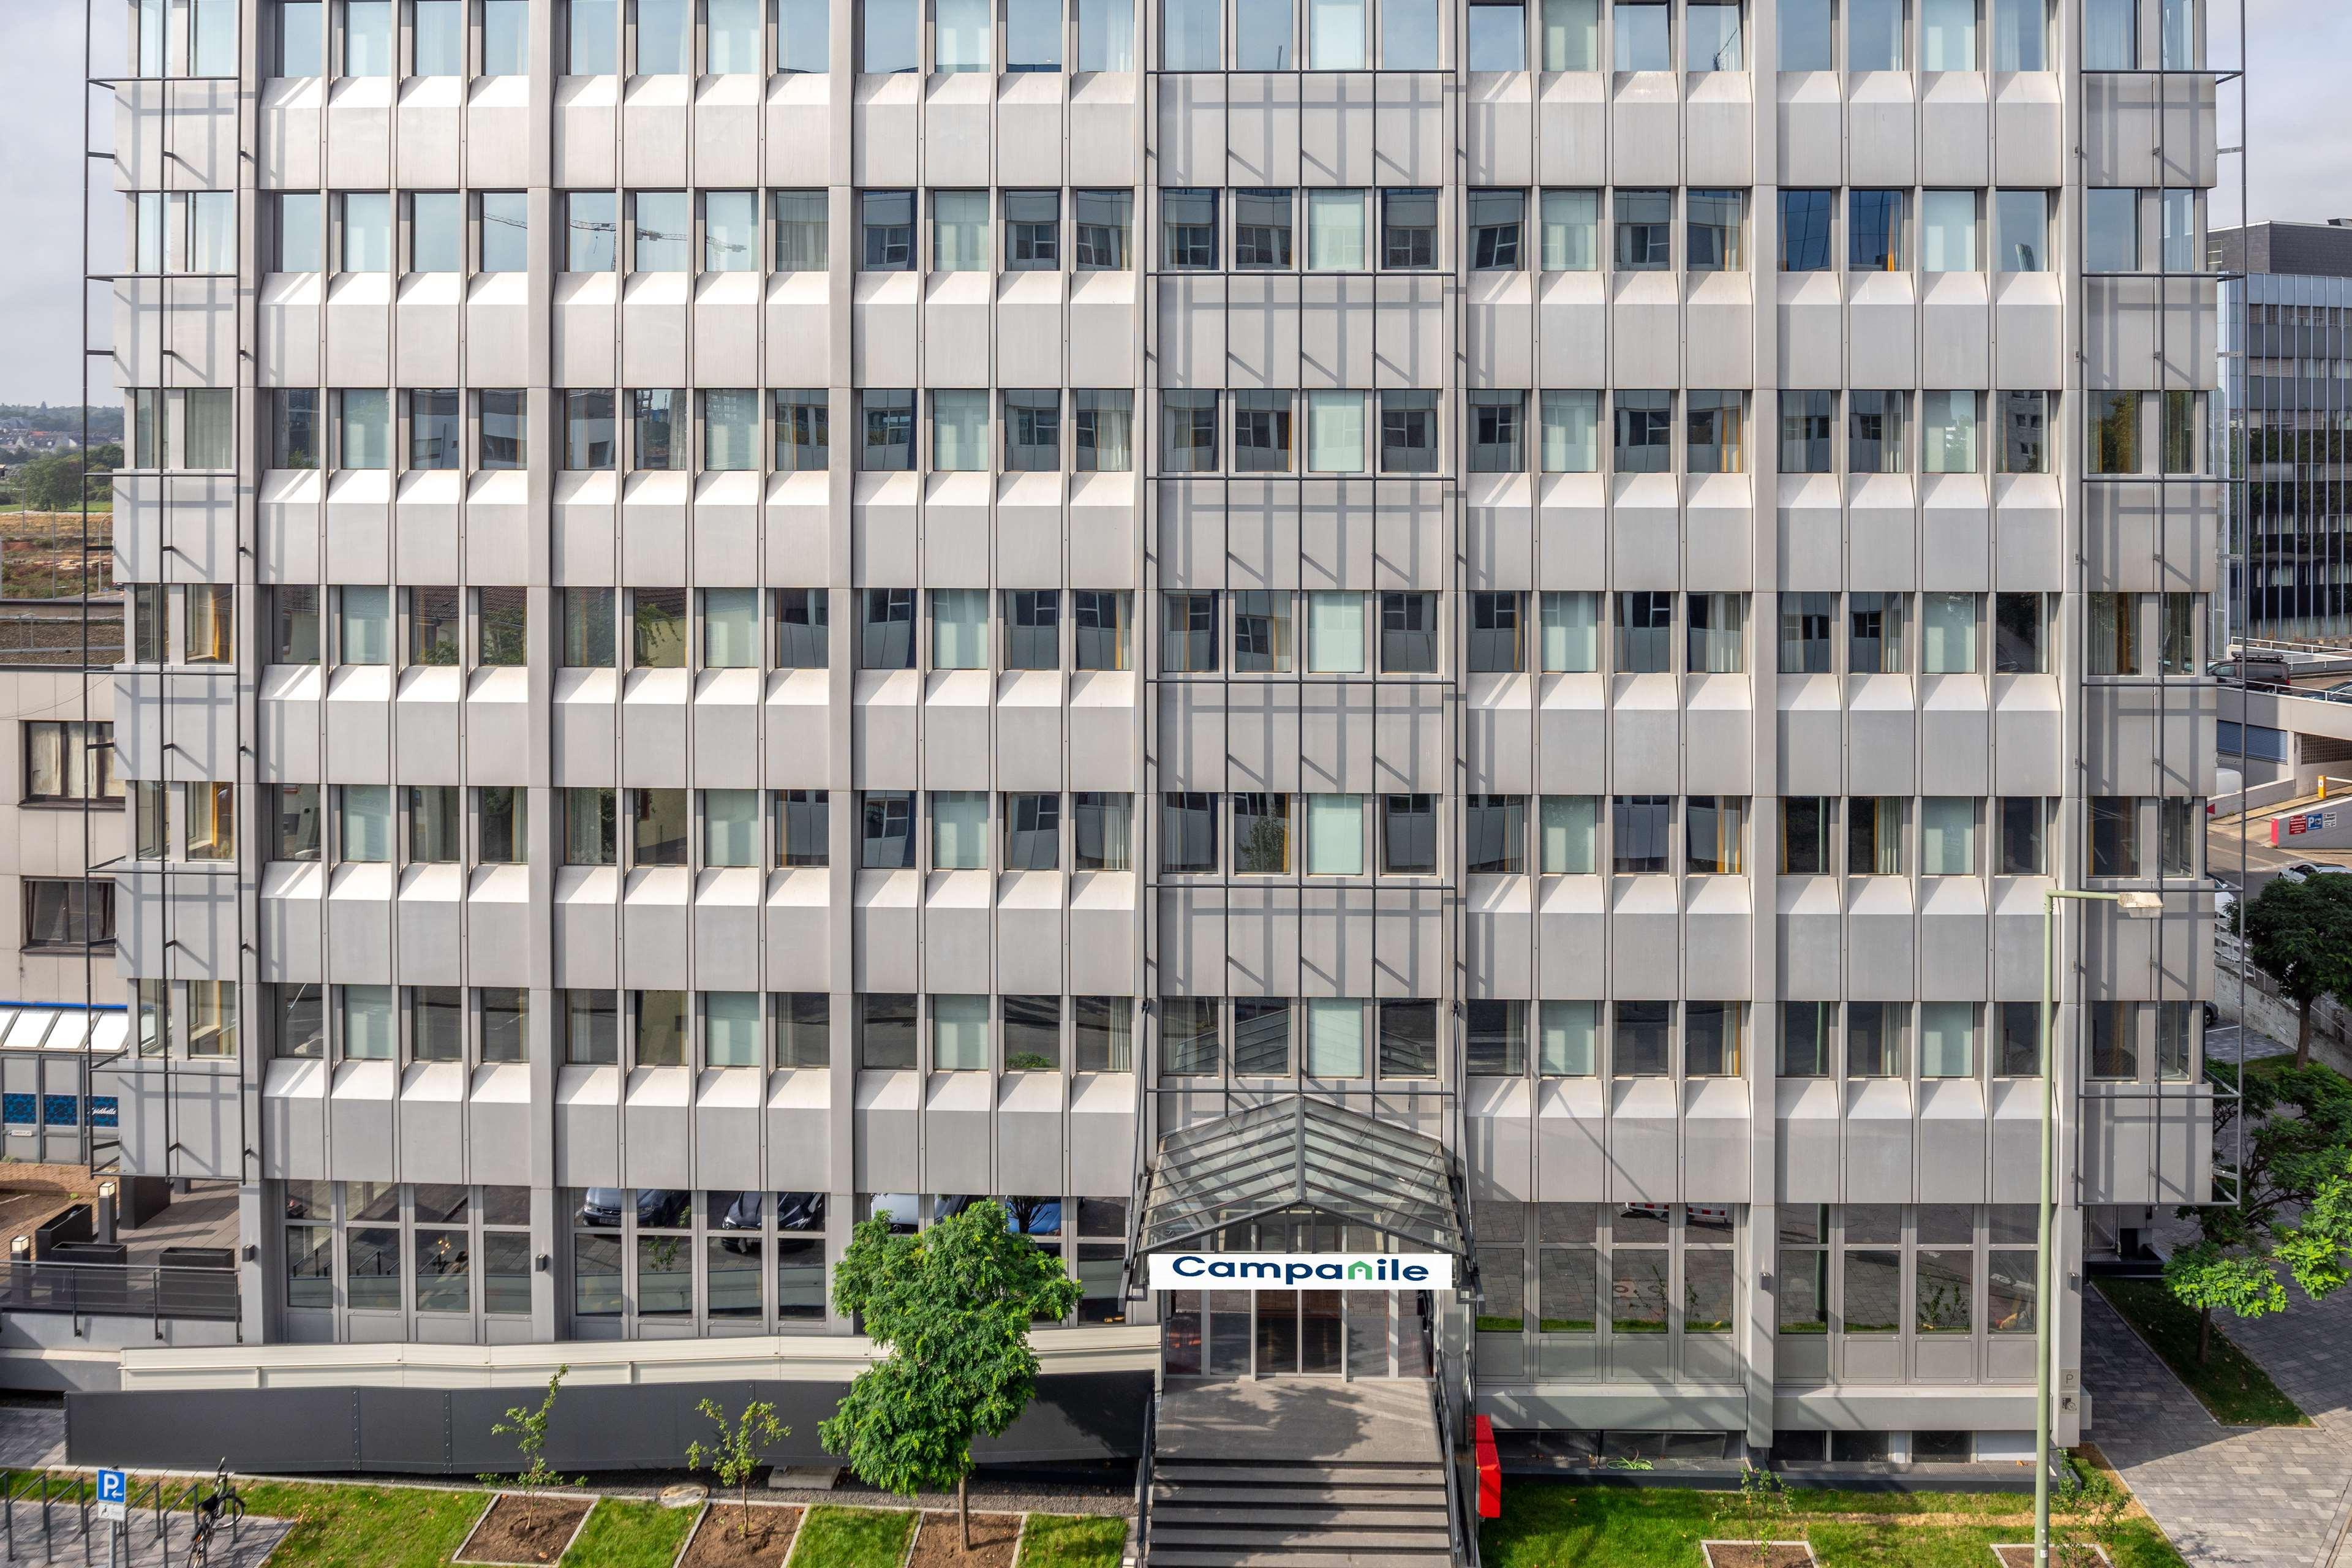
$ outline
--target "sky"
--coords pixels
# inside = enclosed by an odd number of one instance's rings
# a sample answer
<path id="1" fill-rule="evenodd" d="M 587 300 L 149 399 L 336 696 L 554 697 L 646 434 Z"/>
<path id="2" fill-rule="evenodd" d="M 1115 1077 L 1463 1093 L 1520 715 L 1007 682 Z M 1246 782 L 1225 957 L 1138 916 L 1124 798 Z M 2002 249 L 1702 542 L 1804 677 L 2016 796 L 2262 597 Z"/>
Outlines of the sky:
<path id="1" fill-rule="evenodd" d="M 0 0 L 0 218 L 14 237 L 0 252 L 0 403 L 79 401 L 78 359 L 81 137 L 80 125 L 83 0 Z M 2252 217 L 2313 221 L 2352 215 L 2352 142 L 2338 118 L 2344 61 L 2352 58 L 2352 6 L 2300 0 L 2245 0 L 2252 40 L 2250 185 Z M 2210 0 L 2216 16 L 2214 62 L 2226 65 L 2235 55 L 2235 0 Z M 2236 221 L 2236 160 L 2223 161 L 2227 188 L 2214 192 L 2210 220 L 2224 226 Z M 2223 144 L 2236 138 L 2234 89 L 2223 89 Z M 101 16 L 119 17 L 125 8 L 108 0 L 95 0 Z M 93 384 L 94 401 L 110 395 L 102 384 Z M 100 125 L 110 135 L 110 114 Z"/>

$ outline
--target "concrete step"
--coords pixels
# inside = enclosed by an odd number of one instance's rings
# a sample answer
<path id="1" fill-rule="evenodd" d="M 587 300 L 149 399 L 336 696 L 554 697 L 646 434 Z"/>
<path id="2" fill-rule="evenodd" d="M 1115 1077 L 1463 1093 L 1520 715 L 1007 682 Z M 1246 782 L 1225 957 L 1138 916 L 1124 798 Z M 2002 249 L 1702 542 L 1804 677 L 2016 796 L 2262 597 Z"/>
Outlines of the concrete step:
<path id="1" fill-rule="evenodd" d="M 1388 1547 L 1363 1550 L 1164 1547 L 1155 1542 L 1149 1552 L 1145 1568 L 1378 1568 L 1401 1562 L 1416 1565 L 1444 1563 L 1449 1555 L 1443 1547 L 1431 1552 L 1415 1551 L 1401 1553 Z"/>
<path id="2" fill-rule="evenodd" d="M 1164 1503 L 1213 1503 L 1244 1507 L 1345 1506 L 1433 1507 L 1443 1512 L 1447 1503 L 1444 1486 L 1404 1487 L 1290 1485 L 1261 1487 L 1236 1486 L 1223 1482 L 1163 1481 L 1156 1479 L 1151 1491 L 1155 1508 Z"/>
<path id="3" fill-rule="evenodd" d="M 1155 1499 L 1150 1514 L 1156 1531 L 1160 1526 L 1202 1528 L 1279 1528 L 1288 1531 L 1326 1528 L 1445 1528 L 1448 1513 L 1442 1500 L 1433 1508 L 1419 1507 L 1339 1505 L 1265 1507 L 1241 1503 L 1231 1504 L 1166 1502 Z"/>
<path id="4" fill-rule="evenodd" d="M 1157 1456 L 1151 1464 L 1155 1482 L 1208 1483 L 1258 1488 L 1307 1486 L 1330 1487 L 1368 1486 L 1393 1489 L 1403 1487 L 1444 1487 L 1446 1476 L 1437 1461 L 1409 1465 L 1328 1464 L 1241 1464 L 1183 1460 Z"/>
<path id="5" fill-rule="evenodd" d="M 1161 1525 L 1155 1520 L 1150 1530 L 1154 1552 L 1162 1548 L 1227 1548 L 1263 1551 L 1284 1547 L 1302 1551 L 1384 1551 L 1397 1552 L 1448 1550 L 1449 1537 L 1444 1524 L 1423 1529 L 1375 1529 L 1355 1530 L 1310 1528 L 1299 1530 L 1234 1528 L 1208 1529 Z"/>

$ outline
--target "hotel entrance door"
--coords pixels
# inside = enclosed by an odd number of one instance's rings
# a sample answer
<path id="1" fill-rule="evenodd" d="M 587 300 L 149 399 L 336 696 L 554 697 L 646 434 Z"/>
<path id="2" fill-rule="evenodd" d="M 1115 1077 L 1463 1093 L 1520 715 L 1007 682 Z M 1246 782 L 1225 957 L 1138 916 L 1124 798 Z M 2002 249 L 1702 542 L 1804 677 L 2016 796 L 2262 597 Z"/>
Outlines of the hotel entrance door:
<path id="1" fill-rule="evenodd" d="M 1160 1293 L 1165 1373 L 1171 1376 L 1323 1376 L 1358 1379 L 1430 1376 L 1431 1298 L 1425 1291 L 1169 1291 Z"/>

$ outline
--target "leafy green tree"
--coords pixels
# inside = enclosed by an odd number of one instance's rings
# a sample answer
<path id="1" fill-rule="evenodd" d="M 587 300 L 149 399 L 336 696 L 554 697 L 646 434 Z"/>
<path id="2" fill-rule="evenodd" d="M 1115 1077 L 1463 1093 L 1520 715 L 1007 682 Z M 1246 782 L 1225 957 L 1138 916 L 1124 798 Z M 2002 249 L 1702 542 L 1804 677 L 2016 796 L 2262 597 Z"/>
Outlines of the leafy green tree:
<path id="1" fill-rule="evenodd" d="M 79 510 L 86 457 L 81 453 L 59 453 L 40 458 L 22 466 L 19 491 L 29 510 L 42 511 Z M 110 500 L 102 489 L 103 477 L 121 465 L 121 447 L 110 444 L 95 447 L 87 454 L 94 507 Z"/>
<path id="2" fill-rule="evenodd" d="M 560 1364 L 549 1380 L 541 1405 L 535 1411 L 527 1405 L 508 1408 L 505 1420 L 493 1424 L 492 1434 L 514 1437 L 518 1450 L 530 1460 L 527 1468 L 513 1477 L 513 1483 L 529 1503 L 543 1489 L 563 1484 L 564 1479 L 547 1463 L 544 1451 L 551 1415 L 562 1380 L 568 1375 L 569 1364 Z M 477 1477 L 485 1486 L 500 1487 L 502 1479 L 491 1472 Z M 584 1477 L 573 1484 L 585 1484 Z"/>
<path id="3" fill-rule="evenodd" d="M 738 1538 L 749 1539 L 752 1516 L 749 1502 L 749 1482 L 764 1456 L 765 1446 L 790 1434 L 778 1421 L 773 1405 L 762 1401 L 749 1402 L 739 1418 L 732 1423 L 715 1399 L 700 1400 L 697 1410 L 719 1426 L 718 1438 L 709 1447 L 698 1442 L 690 1443 L 687 1454 L 689 1468 L 710 1470 L 720 1484 L 739 1491 L 740 1516 L 737 1530 Z"/>
<path id="4" fill-rule="evenodd" d="M 2295 1066 L 2309 1066 L 2312 1008 L 2322 996 L 2334 995 L 2352 1001 L 2352 876 L 2323 875 L 2297 879 L 2283 876 L 2273 879 L 2244 910 L 2243 923 L 2253 963 L 2276 982 L 2282 994 L 2297 1004 L 2298 1016 Z"/>
<path id="5" fill-rule="evenodd" d="M 971 1551 L 968 1487 L 975 1437 L 999 1436 L 1018 1417 L 1034 1394 L 1038 1363 L 1028 1339 L 1033 1320 L 1060 1320 L 1076 1308 L 1081 1291 L 1056 1258 L 1008 1228 L 1005 1209 L 992 1199 L 972 1205 L 916 1235 L 893 1234 L 886 1210 L 859 1224 L 834 1278 L 836 1310 L 861 1318 L 864 1331 L 890 1352 L 857 1375 L 834 1416 L 820 1426 L 820 1440 L 863 1480 L 883 1490 L 908 1495 L 955 1487 L 964 1552 Z"/>
<path id="6" fill-rule="evenodd" d="M 2176 1300 L 2200 1311 L 2200 1362 L 2209 1359 L 2212 1316 L 2217 1308 L 2246 1320 L 2287 1310 L 2290 1281 L 2315 1302 L 2352 1279 L 2352 1084 L 2323 1066 L 2243 1074 L 2239 1114 L 2248 1119 L 2238 1204 L 2180 1208 L 2177 1214 L 2199 1226 L 2198 1241 L 2176 1251 L 2165 1266 L 2165 1282 Z M 2211 1069 L 2224 1077 L 2237 1069 L 2219 1063 Z M 2217 1144 L 2227 1125 L 2226 1119 L 2216 1130 Z"/>

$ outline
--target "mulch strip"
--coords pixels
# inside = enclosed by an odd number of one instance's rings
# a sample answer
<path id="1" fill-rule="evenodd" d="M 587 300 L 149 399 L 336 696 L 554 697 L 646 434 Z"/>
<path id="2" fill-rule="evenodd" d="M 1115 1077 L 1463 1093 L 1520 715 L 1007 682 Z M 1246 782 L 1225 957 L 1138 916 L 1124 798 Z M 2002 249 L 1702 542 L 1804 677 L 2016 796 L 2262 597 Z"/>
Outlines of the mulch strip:
<path id="1" fill-rule="evenodd" d="M 677 1568 L 774 1568 L 789 1551 L 802 1517 L 802 1508 L 752 1504 L 747 1534 L 741 1505 L 734 1500 L 721 1501 L 714 1497 L 686 1550 Z"/>
<path id="2" fill-rule="evenodd" d="M 463 1563 L 544 1565 L 554 1563 L 573 1541 L 594 1500 L 569 1497 L 545 1497 L 531 1500 L 515 1494 L 501 1494 L 495 1500 L 453 1561 Z"/>
<path id="3" fill-rule="evenodd" d="M 1802 1542 L 1705 1542 L 1702 1547 L 1712 1568 L 1813 1568 L 1815 1561 L 1810 1548 Z"/>
<path id="4" fill-rule="evenodd" d="M 951 1511 L 923 1513 L 908 1568 L 1012 1568 L 1023 1519 L 1021 1515 L 973 1511 L 971 1524 L 973 1549 L 968 1554 L 961 1552 L 958 1513 Z"/>
<path id="5" fill-rule="evenodd" d="M 2053 1541 L 2051 1545 L 2049 1561 L 2061 1568 L 2109 1568 L 2111 1562 L 2103 1547 L 2095 1545 L 2070 1545 Z M 2004 1568 L 2034 1568 L 2034 1546 L 2030 1542 L 2021 1544 L 1996 1544 L 1990 1548 Z"/>

